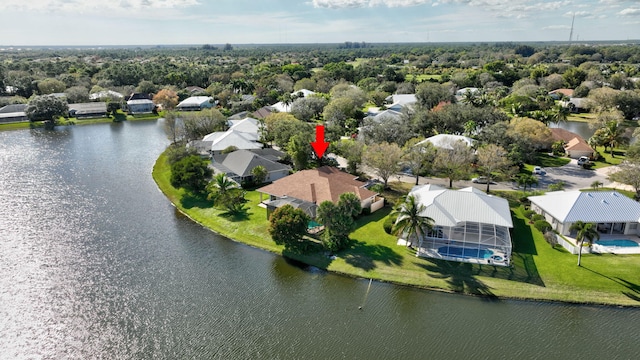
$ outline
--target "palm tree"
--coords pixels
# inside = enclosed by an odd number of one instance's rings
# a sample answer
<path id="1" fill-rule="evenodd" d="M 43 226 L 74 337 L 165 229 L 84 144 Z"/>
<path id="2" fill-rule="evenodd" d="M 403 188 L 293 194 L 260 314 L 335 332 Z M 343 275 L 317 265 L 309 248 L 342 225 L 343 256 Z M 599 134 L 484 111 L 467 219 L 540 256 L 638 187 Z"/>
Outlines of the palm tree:
<path id="1" fill-rule="evenodd" d="M 422 236 L 432 229 L 435 221 L 431 218 L 420 214 L 425 210 L 425 206 L 419 202 L 415 196 L 409 195 L 404 200 L 392 213 L 390 216 L 397 215 L 397 219 L 392 229 L 392 234 L 400 236 L 401 235 L 405 235 L 407 239 L 407 246 L 420 246 Z M 414 244 L 410 239 L 415 238 L 418 242 L 418 244 Z"/>
<path id="2" fill-rule="evenodd" d="M 600 187 L 604 185 L 603 184 L 601 181 L 597 180 L 591 183 L 591 187 L 596 190 Z"/>
<path id="3" fill-rule="evenodd" d="M 590 248 L 593 242 L 601 237 L 597 231 L 595 223 L 585 223 L 581 221 L 577 221 L 570 226 L 570 231 L 577 231 L 576 237 L 576 241 L 579 248 L 578 261 L 578 266 L 580 266 L 582 249 L 584 243 L 586 240 L 588 245 Z"/>
<path id="4" fill-rule="evenodd" d="M 207 190 L 209 194 L 208 197 L 209 200 L 215 200 L 226 193 L 230 190 L 236 188 L 237 184 L 232 180 L 224 173 L 218 173 L 213 179 L 207 186 Z"/>

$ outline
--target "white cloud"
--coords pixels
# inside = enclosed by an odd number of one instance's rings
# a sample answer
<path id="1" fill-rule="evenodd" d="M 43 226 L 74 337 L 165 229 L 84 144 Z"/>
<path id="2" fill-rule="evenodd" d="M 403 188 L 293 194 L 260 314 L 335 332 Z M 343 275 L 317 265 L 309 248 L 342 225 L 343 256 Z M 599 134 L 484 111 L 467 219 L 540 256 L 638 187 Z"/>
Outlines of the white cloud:
<path id="1" fill-rule="evenodd" d="M 626 8 L 619 12 L 618 14 L 624 16 L 640 16 L 640 8 Z"/>
<path id="2" fill-rule="evenodd" d="M 373 7 L 379 6 L 396 7 L 405 7 L 432 3 L 432 0 L 312 0 L 313 6 L 317 8 L 330 8 L 334 9 L 339 8 L 350 8 Z"/>
<path id="3" fill-rule="evenodd" d="M 544 30 L 569 30 L 570 28 L 570 26 L 566 25 L 552 25 L 541 28 Z"/>
<path id="4" fill-rule="evenodd" d="M 29 1 L 19 0 L 3 0 L 0 3 L 0 10 L 39 11 L 55 12 L 58 11 L 78 13 L 79 12 L 98 12 L 118 10 L 122 10 L 135 11 L 149 9 L 174 9 L 187 7 L 200 4 L 198 0 L 114 0 L 110 1 L 100 0 L 33 0 Z"/>

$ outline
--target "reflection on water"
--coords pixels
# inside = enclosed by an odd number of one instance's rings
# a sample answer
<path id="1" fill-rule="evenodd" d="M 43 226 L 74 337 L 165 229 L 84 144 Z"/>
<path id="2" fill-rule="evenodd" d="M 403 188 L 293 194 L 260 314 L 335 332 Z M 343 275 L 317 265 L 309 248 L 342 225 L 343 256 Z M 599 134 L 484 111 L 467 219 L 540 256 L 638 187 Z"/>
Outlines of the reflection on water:
<path id="1" fill-rule="evenodd" d="M 558 358 L 560 353 L 572 358 L 634 358 L 639 351 L 638 310 L 574 306 L 508 301 L 489 302 L 477 298 L 435 293 L 374 282 L 361 311 L 369 280 L 342 277 L 293 264 L 286 259 L 224 239 L 177 214 L 149 177 L 154 161 L 167 144 L 161 125 L 151 121 L 61 128 L 52 132 L 29 130 L 0 133 L 0 348 L 4 359 L 42 358 L 207 358 L 234 359 L 257 358 L 311 359 L 428 358 Z"/>

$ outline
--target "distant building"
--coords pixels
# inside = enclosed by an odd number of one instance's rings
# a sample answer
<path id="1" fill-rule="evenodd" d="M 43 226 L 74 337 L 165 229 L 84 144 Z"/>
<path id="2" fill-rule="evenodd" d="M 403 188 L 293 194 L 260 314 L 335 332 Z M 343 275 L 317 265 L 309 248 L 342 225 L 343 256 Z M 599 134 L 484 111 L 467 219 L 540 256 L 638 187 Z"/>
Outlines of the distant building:
<path id="1" fill-rule="evenodd" d="M 560 128 L 550 128 L 554 142 L 558 141 L 562 141 L 564 144 L 564 148 L 567 155 L 572 158 L 579 158 L 582 156 L 592 157 L 594 152 L 593 148 L 591 148 L 587 142 L 579 135 L 567 130 Z"/>
<path id="2" fill-rule="evenodd" d="M 27 121 L 28 119 L 26 115 L 25 110 L 28 104 L 14 104 L 8 105 L 0 108 L 0 123 Z"/>
<path id="3" fill-rule="evenodd" d="M 184 100 L 177 105 L 177 109 L 181 111 L 199 111 L 205 109 L 212 108 L 214 104 L 213 98 L 208 96 L 193 96 Z"/>
<path id="4" fill-rule="evenodd" d="M 131 114 L 139 114 L 152 113 L 155 108 L 155 104 L 151 100 L 147 99 L 136 99 L 132 100 L 129 100 L 126 102 L 127 106 L 127 111 Z"/>
<path id="5" fill-rule="evenodd" d="M 104 102 L 91 102 L 89 103 L 84 103 L 68 104 L 69 112 L 69 117 L 84 118 L 88 118 L 107 117 L 107 104 Z"/>

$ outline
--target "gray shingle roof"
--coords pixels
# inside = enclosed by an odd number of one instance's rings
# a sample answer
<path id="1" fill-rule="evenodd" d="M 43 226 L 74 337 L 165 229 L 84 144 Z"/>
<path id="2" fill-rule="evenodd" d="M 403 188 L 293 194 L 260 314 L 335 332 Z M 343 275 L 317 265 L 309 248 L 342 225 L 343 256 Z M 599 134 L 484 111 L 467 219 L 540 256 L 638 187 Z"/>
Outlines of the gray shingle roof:
<path id="1" fill-rule="evenodd" d="M 245 150 L 239 150 L 226 154 L 222 154 L 213 156 L 214 161 L 213 166 L 224 172 L 228 170 L 241 177 L 246 177 L 251 175 L 251 171 L 257 166 L 261 165 L 269 172 L 284 170 L 290 170 L 289 166 L 269 160 L 253 152 Z M 219 165 L 223 165 L 220 168 Z"/>

